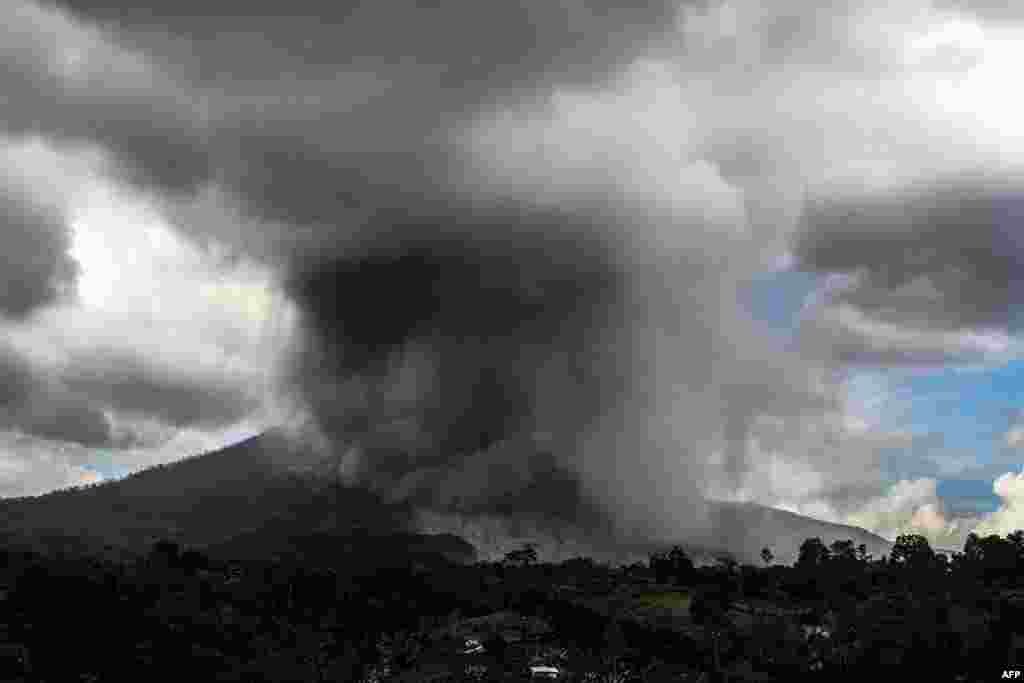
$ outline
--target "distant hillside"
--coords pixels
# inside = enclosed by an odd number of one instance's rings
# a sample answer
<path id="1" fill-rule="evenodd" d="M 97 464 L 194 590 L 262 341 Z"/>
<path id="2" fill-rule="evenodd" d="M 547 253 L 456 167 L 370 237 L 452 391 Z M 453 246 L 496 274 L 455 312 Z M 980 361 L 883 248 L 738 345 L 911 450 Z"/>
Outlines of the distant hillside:
<path id="1" fill-rule="evenodd" d="M 781 510 L 752 503 L 737 503 L 711 500 L 707 502 L 709 529 L 704 536 L 677 539 L 673 544 L 678 544 L 699 564 L 709 564 L 725 554 L 745 563 L 762 564 L 759 551 L 768 546 L 779 563 L 791 564 L 796 559 L 800 544 L 809 537 L 820 537 L 827 545 L 836 540 L 853 540 L 855 545 L 864 544 L 874 557 L 889 553 L 892 544 L 884 538 L 857 527 L 826 522 Z M 665 549 L 665 544 L 638 539 L 621 539 L 613 544 L 609 542 L 610 527 L 603 532 L 598 528 L 587 529 L 550 520 L 510 521 L 491 515 L 472 516 L 468 515 L 420 514 L 421 523 L 429 530 L 460 535 L 471 542 L 483 558 L 498 559 L 506 552 L 526 542 L 536 542 L 539 556 L 550 561 L 559 561 L 582 555 L 606 562 L 627 563 L 646 560 L 651 552 Z"/>
<path id="2" fill-rule="evenodd" d="M 855 545 L 864 544 L 868 552 L 878 557 L 891 551 L 892 544 L 882 537 L 858 527 L 826 522 L 786 511 L 752 503 L 740 503 L 712 500 L 709 509 L 710 520 L 717 533 L 706 541 L 706 545 L 720 547 L 743 561 L 760 563 L 760 548 L 769 547 L 778 562 L 789 564 L 796 560 L 800 544 L 807 538 L 820 537 L 827 545 L 836 540 L 853 540 Z"/>

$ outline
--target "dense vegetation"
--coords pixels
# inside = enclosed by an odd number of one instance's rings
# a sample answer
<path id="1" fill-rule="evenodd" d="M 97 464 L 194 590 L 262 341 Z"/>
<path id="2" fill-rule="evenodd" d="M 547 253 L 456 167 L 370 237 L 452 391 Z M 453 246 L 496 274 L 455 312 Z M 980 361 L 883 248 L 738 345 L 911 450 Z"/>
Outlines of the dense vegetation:
<path id="1" fill-rule="evenodd" d="M 728 557 L 711 566 L 696 567 L 680 548 L 652 555 L 649 562 L 613 568 L 580 558 L 557 564 L 541 563 L 530 545 L 509 553 L 502 562 L 457 564 L 431 553 L 407 556 L 403 561 L 345 563 L 349 554 L 374 554 L 371 545 L 335 549 L 334 562 L 315 565 L 286 560 L 225 562 L 167 540 L 156 543 L 145 556 L 119 562 L 74 551 L 44 554 L 10 545 L 0 553 L 0 680 L 70 681 L 149 680 L 157 670 L 162 677 L 208 681 L 528 680 L 531 666 L 553 666 L 564 680 L 596 681 L 659 680 L 862 680 L 865 674 L 898 667 L 939 680 L 991 680 L 1024 659 L 1024 532 L 1007 536 L 969 537 L 962 553 L 936 554 L 922 536 L 900 536 L 889 557 L 873 558 L 851 542 L 804 541 L 795 566 L 774 565 L 770 548 L 765 548 L 762 566 L 739 565 Z"/>

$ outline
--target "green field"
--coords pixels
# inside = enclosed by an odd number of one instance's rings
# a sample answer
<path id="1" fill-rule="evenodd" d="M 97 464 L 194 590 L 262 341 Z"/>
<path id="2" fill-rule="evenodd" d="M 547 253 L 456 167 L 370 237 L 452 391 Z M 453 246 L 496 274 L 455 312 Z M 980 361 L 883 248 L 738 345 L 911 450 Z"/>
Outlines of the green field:
<path id="1" fill-rule="evenodd" d="M 637 599 L 640 606 L 646 608 L 653 608 L 686 611 L 690 609 L 691 597 L 688 592 L 682 591 L 672 591 L 668 592 L 647 593 L 639 595 Z"/>

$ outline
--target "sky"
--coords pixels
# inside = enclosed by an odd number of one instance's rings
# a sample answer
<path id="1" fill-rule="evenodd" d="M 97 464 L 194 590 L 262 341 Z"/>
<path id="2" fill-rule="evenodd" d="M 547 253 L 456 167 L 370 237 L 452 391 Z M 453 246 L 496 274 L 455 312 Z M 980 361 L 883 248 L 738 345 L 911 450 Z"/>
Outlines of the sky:
<path id="1" fill-rule="evenodd" d="M 344 475 L 393 496 L 443 510 L 605 519 L 620 533 L 665 538 L 701 532 L 707 497 L 754 501 L 894 535 L 913 530 L 948 548 L 972 529 L 1006 533 L 1023 524 L 1024 363 L 1024 100 L 1012 85 L 1024 53 L 1024 11 L 984 0 L 844 0 L 826 5 L 746 0 L 617 3 L 382 0 L 358 3 L 181 0 L 156 10 L 112 0 L 4 0 L 0 40 L 0 496 L 28 495 L 109 478 L 229 443 L 277 425 L 343 454 Z"/>

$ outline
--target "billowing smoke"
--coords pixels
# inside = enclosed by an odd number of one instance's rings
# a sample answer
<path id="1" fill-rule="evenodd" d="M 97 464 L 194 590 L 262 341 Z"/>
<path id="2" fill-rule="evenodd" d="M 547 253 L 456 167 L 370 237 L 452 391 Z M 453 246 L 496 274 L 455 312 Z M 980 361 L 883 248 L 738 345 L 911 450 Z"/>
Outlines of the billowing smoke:
<path id="1" fill-rule="evenodd" d="M 697 508 L 697 478 L 687 452 L 663 440 L 667 427 L 636 422 L 638 414 L 658 415 L 657 385 L 636 381 L 644 356 L 655 351 L 637 330 L 649 313 L 637 297 L 638 280 L 628 272 L 622 249 L 611 239 L 607 216 L 513 207 L 465 206 L 436 215 L 383 215 L 343 249 L 294 273 L 290 289 L 309 334 L 295 365 L 297 385 L 309 400 L 319 425 L 337 446 L 358 451 L 352 476 L 393 495 L 440 508 L 591 522 L 633 508 L 631 524 L 660 522 L 650 496 L 652 491 L 675 498 L 677 508 L 692 515 Z M 614 491 L 626 487 L 638 506 L 623 498 L 608 510 Z M 667 446 L 662 465 L 650 472 L 652 453 Z M 680 518 L 659 532 L 676 531 Z M 701 264 L 678 266 L 703 271 Z M 671 487 L 657 486 L 668 476 Z"/>
<path id="2" fill-rule="evenodd" d="M 546 400 L 559 406 L 562 436 L 579 431 L 606 406 L 614 376 L 614 350 L 600 351 L 611 313 L 622 291 L 622 276 L 608 247 L 585 229 L 569 230 L 569 216 L 531 216 L 515 212 L 472 213 L 468 210 L 435 216 L 383 216 L 371 235 L 294 274 L 290 291 L 302 309 L 310 337 L 297 365 L 299 384 L 312 403 L 322 429 L 340 444 L 350 443 L 361 449 L 360 474 L 388 489 L 412 487 L 415 492 L 436 496 L 435 482 L 414 484 L 405 481 L 433 468 L 444 479 L 464 460 L 514 440 L 529 451 L 532 436 L 546 425 L 538 411 Z M 492 473 L 482 472 L 483 480 L 467 484 L 466 493 L 481 488 Z"/>
<path id="3" fill-rule="evenodd" d="M 1 84 L 11 95 L 2 133 L 99 147 L 116 177 L 189 239 L 269 266 L 300 313 L 287 383 L 351 479 L 428 508 L 461 514 L 558 521 L 658 539 L 702 535 L 708 491 L 778 504 L 812 495 L 843 518 L 884 493 L 882 455 L 893 443 L 876 419 L 852 430 L 840 372 L 864 364 L 895 366 L 973 359 L 1018 329 L 1020 245 L 1012 225 L 1019 219 L 1020 103 L 1005 85 L 1014 75 L 1016 21 L 974 3 L 846 1 L 827 7 L 747 1 L 619 3 L 581 0 L 517 2 L 224 3 L 219 14 L 192 0 L 143 9 L 131 3 L 66 0 L 60 7 L 13 0 L 11 28 L 0 29 Z M 1 313 L 21 317 L 47 307 L 79 277 L 67 261 L 70 226 L 11 194 L 9 216 L 19 236 L 39 225 L 43 241 L 16 240 L 35 276 L 29 289 L 0 302 Z M 739 303 L 752 280 L 766 272 L 802 269 L 829 280 L 789 346 L 772 344 Z M 164 399 L 144 406 L 173 425 L 195 422 L 194 382 L 176 382 L 145 366 L 132 381 L 103 382 L 79 368 L 81 354 L 61 370 L 68 386 L 122 409 L 155 383 Z M 247 411 L 250 404 L 231 384 L 207 395 Z M 91 354 L 84 365 L 108 374 L 112 356 Z M 913 489 L 913 501 L 932 500 L 933 491 Z M 917 519 L 939 528 L 932 508 Z M 799 475 L 803 492 L 778 473 Z"/>

